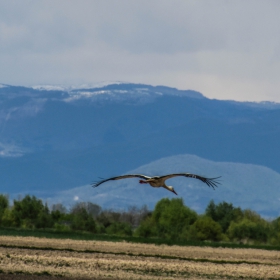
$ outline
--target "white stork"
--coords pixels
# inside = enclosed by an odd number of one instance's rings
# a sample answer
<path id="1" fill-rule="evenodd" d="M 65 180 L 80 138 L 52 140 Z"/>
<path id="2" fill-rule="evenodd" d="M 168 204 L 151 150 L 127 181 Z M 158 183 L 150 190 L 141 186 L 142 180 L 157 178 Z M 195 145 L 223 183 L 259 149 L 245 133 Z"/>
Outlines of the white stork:
<path id="1" fill-rule="evenodd" d="M 112 180 L 116 180 L 128 178 L 140 178 L 145 180 L 139 180 L 140 185 L 141 184 L 148 184 L 153 187 L 156 188 L 162 187 L 176 194 L 177 196 L 177 194 L 172 186 L 167 186 L 165 183 L 166 180 L 177 176 L 181 176 L 193 178 L 198 179 L 205 183 L 210 187 L 214 189 L 216 188 L 219 183 L 216 179 L 220 178 L 221 177 L 209 178 L 203 177 L 195 174 L 187 173 L 179 173 L 175 174 L 171 174 L 160 176 L 150 177 L 145 175 L 137 174 L 124 175 L 101 180 L 101 181 L 97 182 L 92 185 L 93 187 L 97 187 L 102 184 L 108 181 Z"/>

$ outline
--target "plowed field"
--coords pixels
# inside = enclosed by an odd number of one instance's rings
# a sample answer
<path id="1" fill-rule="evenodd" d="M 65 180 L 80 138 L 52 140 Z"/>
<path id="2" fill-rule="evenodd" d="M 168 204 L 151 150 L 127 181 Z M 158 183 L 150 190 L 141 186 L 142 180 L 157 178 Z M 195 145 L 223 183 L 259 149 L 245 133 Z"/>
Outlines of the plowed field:
<path id="1" fill-rule="evenodd" d="M 39 279 L 43 280 L 48 279 L 187 279 L 280 279 L 280 252 L 254 249 L 240 249 L 176 246 L 141 244 L 122 242 L 80 241 L 65 239 L 65 240 L 28 237 L 18 237 L 0 236 L 0 279 Z"/>

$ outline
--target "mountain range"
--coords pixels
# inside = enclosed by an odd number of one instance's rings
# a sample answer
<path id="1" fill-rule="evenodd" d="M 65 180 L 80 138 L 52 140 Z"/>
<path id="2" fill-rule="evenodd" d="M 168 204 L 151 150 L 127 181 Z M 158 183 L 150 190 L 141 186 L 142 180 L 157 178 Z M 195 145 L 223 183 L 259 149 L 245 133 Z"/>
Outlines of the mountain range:
<path id="1" fill-rule="evenodd" d="M 58 201 L 70 194 L 77 199 L 90 199 L 106 208 L 125 207 L 131 203 L 136 205 L 145 204 L 152 208 L 160 197 L 173 195 L 163 190 L 140 188 L 131 180 L 119 181 L 113 185 L 109 183 L 97 189 L 92 189 L 89 184 L 101 177 L 105 178 L 129 172 L 144 172 L 149 175 L 160 174 L 167 172 L 193 172 L 210 177 L 222 176 L 222 185 L 214 192 L 198 182 L 191 183 L 185 178 L 175 179 L 174 187 L 189 206 L 201 210 L 212 198 L 216 201 L 226 200 L 240 206 L 255 209 L 264 215 L 278 215 L 280 158 L 279 144 L 280 136 L 280 104 L 269 102 L 258 103 L 208 99 L 198 92 L 190 90 L 182 90 L 161 86 L 117 83 L 94 87 L 89 86 L 77 87 L 39 86 L 27 87 L 0 84 L 0 166 L 1 170 L 0 183 L 2 193 L 6 193 L 13 197 L 20 194 L 33 193 L 43 198 Z M 135 187 L 139 193 L 132 199 Z"/>

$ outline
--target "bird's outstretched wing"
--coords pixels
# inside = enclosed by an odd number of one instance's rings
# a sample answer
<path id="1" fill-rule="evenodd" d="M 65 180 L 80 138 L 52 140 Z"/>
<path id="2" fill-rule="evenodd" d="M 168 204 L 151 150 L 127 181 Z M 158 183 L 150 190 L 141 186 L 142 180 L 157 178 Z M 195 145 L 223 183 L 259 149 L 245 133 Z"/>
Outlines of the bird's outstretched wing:
<path id="1" fill-rule="evenodd" d="M 221 183 L 220 182 L 216 180 L 221 177 L 209 178 L 203 177 L 195 174 L 187 173 L 178 173 L 176 174 L 171 174 L 162 176 L 160 177 L 165 179 L 165 180 L 169 179 L 173 177 L 180 176 L 188 177 L 198 179 L 207 184 L 208 186 L 213 188 L 214 189 L 219 186 L 217 185 Z"/>
<path id="2" fill-rule="evenodd" d="M 92 184 L 93 187 L 97 187 L 102 184 L 108 181 L 112 180 L 116 180 L 128 178 L 141 178 L 147 180 L 151 178 L 151 177 L 145 175 L 137 174 L 127 174 L 129 175 L 124 175 L 115 177 L 107 178 L 109 179 L 104 179 L 100 181 L 96 182 Z"/>

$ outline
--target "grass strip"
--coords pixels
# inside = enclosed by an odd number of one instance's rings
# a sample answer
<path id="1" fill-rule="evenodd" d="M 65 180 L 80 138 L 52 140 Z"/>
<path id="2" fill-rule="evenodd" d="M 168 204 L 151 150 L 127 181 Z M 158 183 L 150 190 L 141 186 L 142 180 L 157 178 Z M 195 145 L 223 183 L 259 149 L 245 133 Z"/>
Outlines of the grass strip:
<path id="1" fill-rule="evenodd" d="M 156 269 L 149 269 L 145 270 L 131 269 L 123 269 L 123 271 L 130 272 L 140 275 L 144 275 L 171 277 L 178 276 L 187 278 L 200 277 L 207 279 L 235 279 L 252 280 L 250 279 L 259 280 L 263 280 L 264 278 L 262 277 L 239 276 L 210 274 L 198 273 L 183 272 L 173 271 L 164 272 Z M 56 273 L 52 274 L 46 271 L 38 272 L 31 273 L 31 272 L 17 270 L 12 272 L 11 271 L 5 272 L 2 270 L 0 270 L 0 275 L 11 275 L 34 276 L 38 276 L 40 277 L 45 276 L 51 279 L 72 279 Z M 103 278 L 97 277 L 101 280 L 107 280 L 113 278 L 101 277 Z M 265 279 L 270 280 L 280 280 L 280 278 L 265 278 Z M 81 278 L 74 278 L 76 279 L 85 280 L 89 278 Z M 98 278 L 90 278 L 91 279 L 96 279 Z M 47 278 L 42 278 L 45 279 Z"/>
<path id="2" fill-rule="evenodd" d="M 280 278 L 267 278 L 251 276 L 239 276 L 233 275 L 235 276 L 229 275 L 208 274 L 196 272 L 195 273 L 191 272 L 183 272 L 173 271 L 163 272 L 159 270 L 155 269 L 149 269 L 140 271 L 136 269 L 130 269 L 128 268 L 123 271 L 132 272 L 135 274 L 145 275 L 160 276 L 171 277 L 178 276 L 192 279 L 194 277 L 199 277 L 202 279 L 240 279 L 251 280 L 249 279 L 258 280 L 265 280 L 263 279 L 270 280 L 280 280 Z"/>
<path id="3" fill-rule="evenodd" d="M 64 276 L 61 274 L 55 273 L 57 274 L 52 274 L 47 271 L 35 272 L 32 273 L 32 272 L 18 270 L 12 271 L 6 271 L 0 270 L 0 274 L 11 275 L 17 275 L 34 276 L 48 276 L 51 280 L 54 276 L 59 278 L 63 278 Z"/>
<path id="4" fill-rule="evenodd" d="M 129 236 L 122 236 L 102 234 L 95 234 L 87 232 L 81 232 L 77 231 L 65 232 L 48 229 L 32 229 L 10 228 L 6 228 L 0 227 L 0 236 L 18 236 L 27 237 L 50 238 L 61 239 L 84 240 L 99 241 L 120 242 L 127 241 L 125 242 L 138 243 L 150 244 L 159 245 L 166 245 L 173 246 L 171 245 L 186 246 L 211 247 L 217 248 L 219 247 L 223 248 L 243 249 L 256 249 L 271 250 L 280 251 L 280 246 L 264 245 L 253 245 L 249 244 L 229 243 L 218 242 L 200 241 L 190 241 L 192 240 L 184 241 L 174 240 L 155 238 L 148 238 Z"/>
<path id="5" fill-rule="evenodd" d="M 274 266 L 277 264 L 268 263 L 264 263 L 248 261 L 243 261 L 245 260 L 240 261 L 222 260 L 218 260 L 199 258 L 191 258 L 175 256 L 155 254 L 144 254 L 142 253 L 138 254 L 122 252 L 111 252 L 95 250 L 78 250 L 70 248 L 59 248 L 47 247 L 25 246 L 24 246 L 0 244 L 0 247 L 4 248 L 15 249 L 35 250 L 50 251 L 71 252 L 82 253 L 97 254 L 120 255 L 135 257 L 143 257 L 147 258 L 149 257 L 163 259 L 168 259 L 185 261 L 198 262 L 212 263 L 217 264 L 238 264 L 261 265 L 267 265 Z"/>

